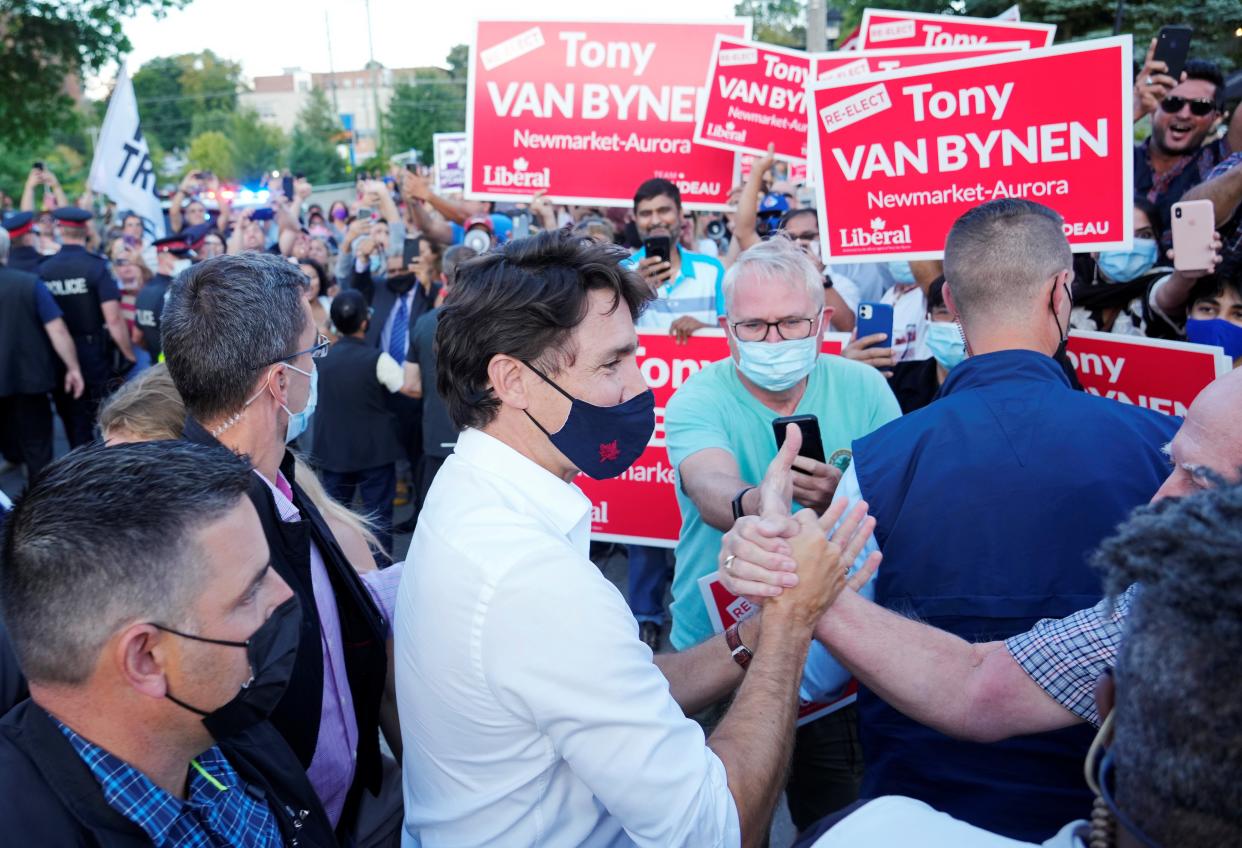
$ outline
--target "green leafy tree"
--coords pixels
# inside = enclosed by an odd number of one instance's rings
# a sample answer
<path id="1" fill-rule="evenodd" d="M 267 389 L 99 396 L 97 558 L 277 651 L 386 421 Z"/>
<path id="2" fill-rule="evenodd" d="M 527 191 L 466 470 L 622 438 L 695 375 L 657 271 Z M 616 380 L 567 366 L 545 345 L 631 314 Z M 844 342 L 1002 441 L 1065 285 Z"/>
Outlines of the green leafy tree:
<path id="1" fill-rule="evenodd" d="M 735 14 L 753 18 L 753 36 L 756 41 L 802 49 L 806 48 L 805 0 L 741 0 L 735 7 Z"/>
<path id="2" fill-rule="evenodd" d="M 184 149 L 192 138 L 208 130 L 222 130 L 228 121 L 218 116 L 230 116 L 238 107 L 238 91 L 241 87 L 241 65 L 224 59 L 207 50 L 197 53 L 156 58 L 144 64 L 133 76 L 135 91 L 145 131 L 164 147 L 171 149 Z"/>
<path id="3" fill-rule="evenodd" d="M 187 171 L 211 171 L 223 180 L 234 180 L 237 176 L 237 170 L 233 156 L 233 146 L 228 136 L 218 131 L 208 131 L 194 137 L 190 143 L 187 156 L 188 164 Z"/>
<path id="4" fill-rule="evenodd" d="M 468 63 L 468 48 L 462 44 L 451 49 L 446 61 L 450 69 L 429 68 L 416 70 L 414 82 L 401 82 L 395 88 L 386 117 L 389 146 L 395 150 L 417 149 L 424 161 L 430 161 L 433 155 L 432 137 L 435 132 L 461 131 L 465 126 L 465 92 Z"/>
<path id="5" fill-rule="evenodd" d="M 345 163 L 337 151 L 337 138 L 344 131 L 323 89 L 314 88 L 299 115 L 291 136 L 288 160 L 290 169 L 296 173 L 302 173 L 313 183 L 328 183 L 346 179 Z"/>
<path id="6" fill-rule="evenodd" d="M 132 49 L 123 31 L 124 20 L 147 8 L 161 17 L 166 11 L 183 7 L 189 0 L 4 0 L 0 5 L 0 147 L 8 148 L 36 142 L 45 144 L 55 130 L 62 129 L 74 111 L 72 99 L 64 92 L 67 84 L 77 85 L 84 75 L 100 71 L 106 64 L 118 60 Z"/>
<path id="7" fill-rule="evenodd" d="M 248 108 L 236 112 L 231 119 L 227 133 L 230 143 L 236 178 L 244 182 L 255 182 L 267 171 L 278 167 L 284 160 L 286 141 L 284 134 L 280 129 L 263 122 L 256 111 Z"/>

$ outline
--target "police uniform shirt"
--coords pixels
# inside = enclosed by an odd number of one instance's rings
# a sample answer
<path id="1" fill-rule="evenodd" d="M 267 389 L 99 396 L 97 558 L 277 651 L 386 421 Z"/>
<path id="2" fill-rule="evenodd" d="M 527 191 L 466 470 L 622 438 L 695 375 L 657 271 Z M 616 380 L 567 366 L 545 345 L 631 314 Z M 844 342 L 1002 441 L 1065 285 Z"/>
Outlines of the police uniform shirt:
<path id="1" fill-rule="evenodd" d="M 120 301 L 119 288 L 104 257 L 88 251 L 81 245 L 66 243 L 58 253 L 45 259 L 38 273 L 62 310 L 71 335 L 78 337 L 99 334 L 103 331 L 104 320 L 98 304 L 108 301 Z"/>

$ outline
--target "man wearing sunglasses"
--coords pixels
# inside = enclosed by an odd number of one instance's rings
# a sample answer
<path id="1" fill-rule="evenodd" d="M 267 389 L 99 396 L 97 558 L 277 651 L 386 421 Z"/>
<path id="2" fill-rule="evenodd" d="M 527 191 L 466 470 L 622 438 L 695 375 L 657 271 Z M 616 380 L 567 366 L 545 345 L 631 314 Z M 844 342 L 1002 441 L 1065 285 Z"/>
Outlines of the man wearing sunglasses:
<path id="1" fill-rule="evenodd" d="M 1229 135 L 1203 144 L 1221 114 L 1224 84 L 1221 72 L 1214 63 L 1202 60 L 1190 60 L 1186 64 L 1181 82 L 1162 98 L 1152 118 L 1152 135 L 1136 147 L 1134 158 L 1135 192 L 1157 206 L 1162 220 L 1171 221 L 1170 207 L 1181 199 L 1186 192 L 1206 179 L 1216 165 L 1230 153 Z M 1160 236 L 1162 249 L 1171 247 L 1171 231 L 1167 229 Z"/>
<path id="2" fill-rule="evenodd" d="M 168 368 L 188 411 L 183 437 L 204 444 L 220 443 L 249 459 L 255 471 L 248 496 L 259 514 L 271 553 L 273 570 L 291 586 L 304 612 L 296 663 L 286 692 L 272 713 L 272 723 L 295 750 L 337 833 L 363 846 L 377 836 L 394 836 L 400 825 L 400 794 L 394 766 L 385 785 L 378 729 L 380 706 L 386 692 L 389 632 L 400 565 L 358 577 L 326 522 L 294 477 L 294 456 L 285 446 L 303 433 L 317 403 L 318 372 L 315 361 L 327 353 L 328 343 L 318 332 L 304 294 L 305 278 L 296 265 L 269 254 L 245 253 L 208 259 L 177 276 L 164 311 L 161 336 Z"/>

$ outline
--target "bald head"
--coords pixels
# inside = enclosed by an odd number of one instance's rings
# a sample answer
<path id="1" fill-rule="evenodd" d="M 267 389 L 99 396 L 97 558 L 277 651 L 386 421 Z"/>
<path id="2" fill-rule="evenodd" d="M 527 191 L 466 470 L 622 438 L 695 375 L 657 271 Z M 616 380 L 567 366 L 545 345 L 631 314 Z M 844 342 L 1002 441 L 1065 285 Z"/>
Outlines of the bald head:
<path id="1" fill-rule="evenodd" d="M 1237 411 L 1242 408 L 1242 368 L 1230 372 L 1214 381 L 1199 394 L 1189 408 L 1183 424 L 1167 449 L 1175 468 L 1152 500 L 1185 496 L 1211 486 L 1213 474 L 1232 482 L 1242 478 L 1242 429 L 1236 426 Z"/>
<path id="2" fill-rule="evenodd" d="M 1052 209 L 1030 201 L 1009 198 L 988 202 L 966 212 L 953 225 L 945 244 L 944 275 L 951 289 L 954 304 L 964 323 L 985 321 L 1007 323 L 1028 321 L 1037 303 L 1040 311 L 1048 309 L 1043 287 L 1055 274 L 1072 269 L 1072 255 L 1063 231 L 1061 217 Z"/>

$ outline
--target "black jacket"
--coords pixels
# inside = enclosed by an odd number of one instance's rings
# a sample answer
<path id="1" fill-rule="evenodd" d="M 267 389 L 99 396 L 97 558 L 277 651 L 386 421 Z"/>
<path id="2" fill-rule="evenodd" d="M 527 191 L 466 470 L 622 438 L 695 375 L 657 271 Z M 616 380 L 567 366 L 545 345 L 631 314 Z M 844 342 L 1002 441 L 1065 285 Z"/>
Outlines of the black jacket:
<path id="1" fill-rule="evenodd" d="M 321 630 L 310 574 L 310 542 L 314 542 L 320 552 L 332 586 L 341 627 L 344 660 L 358 728 L 355 777 L 341 821 L 345 823 L 362 787 L 376 794 L 382 781 L 379 745 L 379 711 L 387 673 L 387 627 L 375 602 L 341 549 L 323 518 L 294 479 L 294 456 L 287 450 L 280 469 L 292 488 L 294 503 L 304 520 L 293 522 L 282 522 L 269 485 L 255 473 L 248 494 L 259 515 L 270 550 L 272 568 L 287 582 L 302 605 L 302 629 L 297 658 L 289 686 L 269 720 L 290 745 L 304 769 L 311 765 L 319 735 L 324 673 Z M 183 438 L 201 444 L 219 444 L 194 418 L 187 418 Z"/>
<path id="2" fill-rule="evenodd" d="M 391 393 L 377 378 L 377 363 L 384 354 L 361 339 L 346 336 L 341 338 L 317 364 L 319 400 L 316 413 L 311 452 L 317 467 L 334 472 L 355 472 L 392 464 L 404 454 L 397 432 L 397 420 L 388 402 Z"/>
<path id="3" fill-rule="evenodd" d="M 7 846 L 98 846 L 102 848 L 126 848 L 152 844 L 143 830 L 107 805 L 98 782 L 49 715 L 29 699 L 0 719 L 0 840 Z M 271 725 L 265 722 L 218 744 L 241 780 L 266 801 L 279 826 L 285 845 L 303 848 L 326 848 L 337 845 L 330 823 L 299 761 Z"/>
<path id="4" fill-rule="evenodd" d="M 368 345 L 377 348 L 381 347 L 382 331 L 397 300 L 404 292 L 400 292 L 393 286 L 391 278 L 376 284 L 368 268 L 361 272 L 353 272 L 349 282 L 349 287 L 360 291 L 373 311 L 365 338 Z M 418 319 L 433 308 L 438 291 L 434 286 L 429 292 L 416 282 L 413 287 L 414 295 L 409 313 L 407 336 Z"/>
<path id="5" fill-rule="evenodd" d="M 56 360 L 44 325 L 39 315 L 36 303 L 36 290 L 40 284 L 35 274 L 0 266 L 0 397 L 19 394 L 42 394 L 53 390 L 56 383 Z"/>

